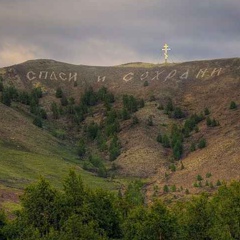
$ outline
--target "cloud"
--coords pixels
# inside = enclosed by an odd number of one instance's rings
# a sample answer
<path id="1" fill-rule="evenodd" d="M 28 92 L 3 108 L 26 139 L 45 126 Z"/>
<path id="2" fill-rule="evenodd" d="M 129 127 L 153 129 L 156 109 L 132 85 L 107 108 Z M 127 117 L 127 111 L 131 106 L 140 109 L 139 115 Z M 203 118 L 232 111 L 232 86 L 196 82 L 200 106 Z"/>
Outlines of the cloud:
<path id="1" fill-rule="evenodd" d="M 39 53 L 40 52 L 37 47 L 31 46 L 23 46 L 18 44 L 10 43 L 4 43 L 0 50 L 0 61 L 2 66 L 7 66 L 12 65 L 26 61 L 30 59 L 35 59 Z"/>
<path id="2" fill-rule="evenodd" d="M 99 1 L 93 0 L 60 0 L 56 1 L 50 0 L 0 0 L 0 49 L 7 48 L 3 45 L 10 40 L 18 44 L 13 44 L 15 55 L 37 58 L 47 58 L 79 64 L 100 65 L 113 65 L 132 61 L 157 62 L 161 61 L 161 48 L 166 41 L 172 49 L 171 55 L 174 61 L 216 58 L 239 56 L 240 52 L 239 12 L 240 6 L 240 1 L 232 0 L 223 0 L 219 1 L 209 0 L 196 1 L 188 0 L 153 0 L 149 1 L 129 0 L 103 0 Z M 24 50 L 28 54 L 23 54 Z"/>

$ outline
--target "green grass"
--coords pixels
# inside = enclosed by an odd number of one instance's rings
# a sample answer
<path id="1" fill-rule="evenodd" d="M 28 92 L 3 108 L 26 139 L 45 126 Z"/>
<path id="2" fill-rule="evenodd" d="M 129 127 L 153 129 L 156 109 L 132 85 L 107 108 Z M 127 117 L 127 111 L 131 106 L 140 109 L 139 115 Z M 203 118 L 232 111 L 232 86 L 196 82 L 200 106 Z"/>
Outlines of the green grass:
<path id="1" fill-rule="evenodd" d="M 77 163 L 78 159 L 73 159 L 71 155 L 68 156 L 71 157 L 66 160 L 65 157 L 53 155 L 41 155 L 41 154 L 22 151 L 4 146 L 0 142 L 0 183 L 5 186 L 12 188 L 17 188 L 21 189 L 25 187 L 29 184 L 39 179 L 40 175 L 44 177 L 52 183 L 54 187 L 61 188 L 63 180 L 67 176 L 69 169 L 73 168 L 81 175 L 83 180 L 90 188 L 117 189 L 117 184 L 109 181 L 105 179 L 97 177 L 81 169 Z"/>
<path id="2" fill-rule="evenodd" d="M 21 205 L 18 203 L 7 201 L 2 204 L 4 210 L 9 213 L 14 213 L 16 211 L 21 210 Z"/>

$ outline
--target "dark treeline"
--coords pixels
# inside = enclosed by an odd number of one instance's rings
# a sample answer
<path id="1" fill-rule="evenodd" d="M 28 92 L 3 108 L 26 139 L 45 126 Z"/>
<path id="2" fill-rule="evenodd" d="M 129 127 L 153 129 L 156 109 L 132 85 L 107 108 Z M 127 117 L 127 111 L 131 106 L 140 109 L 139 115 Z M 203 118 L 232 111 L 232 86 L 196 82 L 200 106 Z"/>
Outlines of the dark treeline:
<path id="1" fill-rule="evenodd" d="M 0 239 L 4 240 L 8 239 L 29 240 L 66 240 L 89 239 L 106 239 L 153 240 L 157 239 L 168 240 L 180 239 L 185 240 L 212 240 L 227 240 L 240 239 L 240 182 L 233 182 L 228 186 L 223 184 L 216 193 L 210 197 L 206 194 L 196 197 L 191 200 L 184 202 L 178 202 L 169 206 L 159 201 L 155 201 L 151 206 L 144 205 L 144 198 L 141 192 L 141 183 L 137 182 L 131 183 L 123 195 L 120 191 L 118 195 L 102 190 L 90 190 L 83 183 L 80 176 L 77 176 L 74 171 L 70 171 L 69 175 L 65 180 L 63 186 L 63 191 L 55 190 L 45 179 L 41 178 L 38 183 L 32 185 L 26 188 L 25 192 L 21 198 L 21 203 L 22 209 L 16 213 L 16 219 L 8 221 L 2 211 L 0 215 Z"/>

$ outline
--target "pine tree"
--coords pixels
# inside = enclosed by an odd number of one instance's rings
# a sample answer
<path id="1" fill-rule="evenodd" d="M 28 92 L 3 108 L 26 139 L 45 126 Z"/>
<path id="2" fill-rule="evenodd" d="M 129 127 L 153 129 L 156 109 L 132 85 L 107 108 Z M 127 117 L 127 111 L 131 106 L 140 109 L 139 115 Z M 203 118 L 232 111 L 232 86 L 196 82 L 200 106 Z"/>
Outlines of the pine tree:
<path id="1" fill-rule="evenodd" d="M 62 98 L 63 94 L 63 92 L 61 88 L 59 86 L 56 90 L 56 97 L 58 98 Z"/>
<path id="2" fill-rule="evenodd" d="M 233 101 L 231 101 L 230 106 L 229 108 L 233 110 L 233 109 L 237 109 L 237 104 Z"/>
<path id="3" fill-rule="evenodd" d="M 84 156 L 86 152 L 86 148 L 85 143 L 83 139 L 81 139 L 78 144 L 77 149 L 78 156 L 82 157 L 83 156 Z"/>

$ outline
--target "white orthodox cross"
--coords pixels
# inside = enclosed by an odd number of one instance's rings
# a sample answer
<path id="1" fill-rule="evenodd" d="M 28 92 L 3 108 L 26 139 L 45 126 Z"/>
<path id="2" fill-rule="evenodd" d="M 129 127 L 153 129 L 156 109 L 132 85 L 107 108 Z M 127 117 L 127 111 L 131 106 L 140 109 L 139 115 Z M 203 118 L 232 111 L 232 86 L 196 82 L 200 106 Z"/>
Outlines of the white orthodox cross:
<path id="1" fill-rule="evenodd" d="M 167 64 L 168 56 L 168 51 L 170 51 L 171 50 L 167 44 L 166 44 L 162 47 L 165 47 L 161 50 L 164 51 L 165 60 L 165 64 Z"/>

